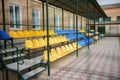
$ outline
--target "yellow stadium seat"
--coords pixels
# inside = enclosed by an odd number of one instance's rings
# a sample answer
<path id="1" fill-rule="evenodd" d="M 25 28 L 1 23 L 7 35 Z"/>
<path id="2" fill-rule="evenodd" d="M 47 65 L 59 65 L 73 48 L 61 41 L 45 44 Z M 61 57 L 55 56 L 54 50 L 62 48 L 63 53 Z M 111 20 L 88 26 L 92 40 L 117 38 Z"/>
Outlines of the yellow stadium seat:
<path id="1" fill-rule="evenodd" d="M 47 38 L 44 38 L 44 42 L 46 43 L 47 46 Z M 50 37 L 49 40 L 49 45 L 51 45 L 50 41 Z"/>
<path id="2" fill-rule="evenodd" d="M 57 42 L 58 43 L 62 42 L 62 39 L 58 36 L 54 37 L 56 38 Z"/>
<path id="3" fill-rule="evenodd" d="M 34 30 L 34 33 L 36 37 L 40 36 L 40 32 L 36 30 L 35 32 Z"/>
<path id="4" fill-rule="evenodd" d="M 85 30 L 81 29 L 80 32 L 81 33 L 85 33 Z"/>
<path id="5" fill-rule="evenodd" d="M 43 32 L 44 37 L 45 36 L 47 35 L 47 31 L 45 29 Z"/>
<path id="6" fill-rule="evenodd" d="M 50 35 L 56 35 L 53 30 L 49 30 Z"/>
<path id="7" fill-rule="evenodd" d="M 62 36 L 63 38 L 64 43 L 66 41 L 68 41 L 65 36 Z"/>
<path id="8" fill-rule="evenodd" d="M 90 33 L 86 33 L 86 36 L 92 36 L 92 34 Z"/>
<path id="9" fill-rule="evenodd" d="M 99 32 L 96 32 L 96 34 L 99 34 Z"/>
<path id="10" fill-rule="evenodd" d="M 38 48 L 42 46 L 40 45 L 38 40 L 36 39 L 34 39 L 33 42 L 34 48 Z"/>
<path id="11" fill-rule="evenodd" d="M 94 36 L 93 39 L 95 40 L 99 40 L 99 37 L 98 36 Z"/>
<path id="12" fill-rule="evenodd" d="M 53 38 L 49 38 L 50 45 L 55 44 Z"/>
<path id="13" fill-rule="evenodd" d="M 25 38 L 24 33 L 22 31 L 18 31 L 16 32 L 18 37 L 21 38 Z"/>
<path id="14" fill-rule="evenodd" d="M 68 52 L 64 46 L 61 46 L 62 54 L 63 56 L 67 54 Z"/>
<path id="15" fill-rule="evenodd" d="M 53 37 L 54 43 L 55 44 L 60 43 L 59 39 L 56 38 L 58 37 Z"/>
<path id="16" fill-rule="evenodd" d="M 60 58 L 64 55 L 62 55 L 62 51 L 59 46 L 58 48 L 57 46 L 56 50 L 59 58 Z"/>
<path id="17" fill-rule="evenodd" d="M 55 49 L 51 49 L 51 53 L 50 53 L 52 57 L 53 62 L 54 61 L 58 59 L 59 57 L 57 54 L 56 50 Z"/>
<path id="18" fill-rule="evenodd" d="M 29 49 L 33 49 L 34 48 L 33 44 L 31 40 L 26 40 L 25 43 L 25 48 Z"/>
<path id="19" fill-rule="evenodd" d="M 68 52 L 68 54 L 73 51 L 68 47 L 70 46 L 66 45 L 65 46 L 65 47 Z"/>
<path id="20" fill-rule="evenodd" d="M 9 31 L 9 33 L 8 33 L 10 37 L 14 38 L 18 38 L 18 37 L 15 31 Z"/>
<path id="21" fill-rule="evenodd" d="M 103 36 L 104 38 L 104 34 L 100 34 Z"/>
<path id="22" fill-rule="evenodd" d="M 90 30 L 90 32 L 94 32 L 94 30 Z"/>
<path id="23" fill-rule="evenodd" d="M 76 48 L 72 48 L 74 47 L 70 44 L 68 45 L 70 49 L 70 50 L 74 51 L 75 49 Z"/>
<path id="24" fill-rule="evenodd" d="M 73 45 L 72 46 L 76 49 L 77 49 L 76 46 L 76 42 L 71 44 Z M 79 46 L 78 44 L 78 48 L 81 48 L 83 46 Z"/>
<path id="25" fill-rule="evenodd" d="M 43 39 L 39 39 L 39 44 L 42 46 L 46 46 L 47 45 Z"/>
<path id="26" fill-rule="evenodd" d="M 25 37 L 27 38 L 31 37 L 31 36 L 29 32 L 30 31 L 24 30 L 23 32 Z"/>
<path id="27" fill-rule="evenodd" d="M 43 59 L 44 61 L 48 61 L 48 55 L 46 54 L 48 54 L 46 49 L 43 54 Z M 54 61 L 52 59 L 51 53 L 49 53 L 50 55 L 50 62 Z"/>
<path id="28" fill-rule="evenodd" d="M 40 35 L 41 36 L 45 36 L 43 30 L 41 30 L 39 31 Z"/>
<path id="29" fill-rule="evenodd" d="M 29 32 L 31 36 L 31 37 L 35 37 L 35 34 L 33 30 L 30 30 Z"/>

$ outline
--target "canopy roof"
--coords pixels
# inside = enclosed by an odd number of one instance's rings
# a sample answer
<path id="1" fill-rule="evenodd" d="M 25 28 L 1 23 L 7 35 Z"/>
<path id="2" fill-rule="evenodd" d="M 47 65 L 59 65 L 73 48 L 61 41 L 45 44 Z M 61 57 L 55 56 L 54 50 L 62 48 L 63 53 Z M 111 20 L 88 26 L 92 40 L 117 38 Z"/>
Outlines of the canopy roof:
<path id="1" fill-rule="evenodd" d="M 106 15 L 100 6 L 97 2 L 96 0 L 78 0 L 78 15 L 80 15 L 90 19 L 94 19 L 95 17 L 97 18 L 104 17 L 108 17 Z M 49 4 L 63 9 L 69 11 L 73 13 L 76 13 L 76 0 L 49 0 Z M 39 0 L 42 1 L 46 2 L 46 0 Z M 89 3 L 89 8 L 88 6 Z"/>

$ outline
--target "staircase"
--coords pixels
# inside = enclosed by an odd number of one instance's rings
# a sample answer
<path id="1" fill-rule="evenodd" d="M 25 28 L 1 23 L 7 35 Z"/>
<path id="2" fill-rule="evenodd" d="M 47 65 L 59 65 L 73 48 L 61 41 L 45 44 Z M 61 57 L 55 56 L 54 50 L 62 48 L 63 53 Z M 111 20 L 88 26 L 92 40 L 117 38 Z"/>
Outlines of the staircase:
<path id="1" fill-rule="evenodd" d="M 17 74 L 18 75 L 18 79 L 21 80 L 26 80 L 39 73 L 40 73 L 45 70 L 45 66 L 41 66 L 42 64 L 42 57 L 44 56 L 39 56 L 34 58 L 28 59 L 27 59 L 25 54 L 21 53 L 18 51 L 18 53 L 14 55 L 10 55 L 5 57 L 5 56 L 1 58 L 3 69 L 6 70 L 6 80 L 9 80 L 8 72 L 11 71 Z M 29 72 L 23 73 L 22 74 L 23 71 L 31 68 L 32 67 L 37 66 L 35 65 L 39 65 L 40 66 L 35 69 L 31 70 L 27 71 Z M 3 53 L 1 53 L 5 51 L 1 50 L 0 54 L 4 54 Z M 6 52 L 6 54 L 10 54 L 10 52 Z M 11 61 L 13 62 L 10 62 Z"/>
<path id="2" fill-rule="evenodd" d="M 1 57 L 0 60 L 2 64 L 3 73 L 3 75 L 5 71 L 6 73 L 6 79 L 2 79 L 5 80 L 9 80 L 9 73 L 10 71 L 16 73 L 18 76 L 18 80 L 26 80 L 30 78 L 39 73 L 43 72 L 46 68 L 46 67 L 41 64 L 44 64 L 42 60 L 43 56 L 39 56 L 29 59 L 25 56 L 28 56 L 24 54 L 23 51 L 20 51 L 19 48 L 18 49 L 15 45 L 14 48 L 5 49 L 1 48 L 0 49 L 0 53 Z M 36 66 L 37 66 L 37 68 L 35 67 L 36 68 L 31 70 L 32 66 L 33 67 Z"/>

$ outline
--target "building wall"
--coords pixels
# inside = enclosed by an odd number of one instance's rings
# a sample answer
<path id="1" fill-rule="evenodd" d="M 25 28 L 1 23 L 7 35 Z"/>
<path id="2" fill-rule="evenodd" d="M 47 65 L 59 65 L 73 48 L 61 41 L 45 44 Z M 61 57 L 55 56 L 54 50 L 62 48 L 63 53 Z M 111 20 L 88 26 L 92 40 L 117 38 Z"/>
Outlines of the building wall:
<path id="1" fill-rule="evenodd" d="M 104 26 L 106 27 L 106 35 L 109 36 L 120 36 L 120 24 L 116 25 L 108 25 Z M 118 21 L 117 20 L 117 16 L 120 16 L 120 8 L 112 8 L 110 9 L 104 9 L 104 12 L 108 15 L 106 16 L 111 17 L 111 21 L 114 22 Z"/>
<path id="2" fill-rule="evenodd" d="M 4 0 L 5 4 L 5 20 L 6 24 L 10 24 L 10 20 L 9 9 L 9 5 L 12 4 L 18 5 L 21 6 L 21 12 L 22 20 L 22 24 L 25 24 L 23 25 L 22 26 L 22 30 L 31 29 L 32 29 L 32 26 L 27 26 L 27 18 L 28 20 L 28 24 L 31 25 L 32 25 L 32 9 L 36 9 L 40 11 L 40 26 L 41 28 L 39 29 L 43 29 L 43 21 L 42 6 L 42 2 L 38 1 L 39 0 L 35 0 L 31 1 L 33 0 L 28 0 L 28 16 L 27 13 L 27 0 Z M 55 7 L 51 5 L 49 5 L 49 26 L 50 28 L 48 29 L 54 29 L 54 12 L 55 10 L 55 14 L 59 15 L 59 19 L 60 29 L 62 29 L 62 9 Z M 76 23 L 76 15 L 70 12 L 64 10 L 64 29 L 68 29 L 69 27 L 69 18 L 72 18 L 73 22 L 73 29 L 75 29 Z M 46 8 L 44 4 L 44 16 L 45 14 L 44 18 L 45 24 L 44 28 L 46 28 Z M 0 23 L 4 22 L 3 21 L 2 16 L 2 6 L 0 6 L 0 13 L 1 11 L 0 16 Z M 85 25 L 85 21 L 84 17 L 82 21 L 83 26 L 82 26 L 84 30 Z M 10 26 L 8 25 L 6 25 L 6 31 L 10 31 Z M 78 16 L 78 20 L 80 24 L 77 26 L 81 26 L 80 16 Z M 3 30 L 3 28 L 1 24 L 0 26 L 0 30 Z M 2 0 L 0 1 L 0 5 L 2 5 Z"/>

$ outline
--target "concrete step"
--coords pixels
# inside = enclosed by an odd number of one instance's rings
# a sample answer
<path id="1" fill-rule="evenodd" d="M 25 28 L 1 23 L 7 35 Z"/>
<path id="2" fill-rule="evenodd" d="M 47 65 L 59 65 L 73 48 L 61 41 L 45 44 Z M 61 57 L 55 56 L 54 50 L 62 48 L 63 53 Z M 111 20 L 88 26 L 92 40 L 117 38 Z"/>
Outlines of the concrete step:
<path id="1" fill-rule="evenodd" d="M 20 71 L 24 70 L 33 66 L 41 63 L 42 59 L 43 56 L 38 56 L 40 57 L 36 57 L 31 59 L 26 59 L 22 60 L 25 62 L 23 64 L 19 64 L 19 71 Z M 8 70 L 17 71 L 17 62 L 12 63 L 7 65 L 6 66 Z M 20 60 L 19 62 L 21 62 Z"/>
<path id="2" fill-rule="evenodd" d="M 29 72 L 24 74 L 23 77 L 25 80 L 29 79 L 30 78 L 39 73 L 40 73 L 46 69 L 42 67 L 38 67 L 40 68 L 37 68 Z"/>
<path id="3" fill-rule="evenodd" d="M 6 57 L 2 58 L 3 61 L 14 59 L 16 59 L 17 57 L 17 55 L 13 55 Z M 22 57 L 26 56 L 24 55 L 26 54 L 18 54 L 18 58 Z"/>

